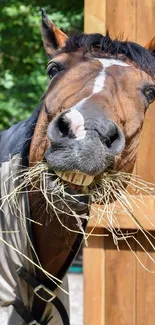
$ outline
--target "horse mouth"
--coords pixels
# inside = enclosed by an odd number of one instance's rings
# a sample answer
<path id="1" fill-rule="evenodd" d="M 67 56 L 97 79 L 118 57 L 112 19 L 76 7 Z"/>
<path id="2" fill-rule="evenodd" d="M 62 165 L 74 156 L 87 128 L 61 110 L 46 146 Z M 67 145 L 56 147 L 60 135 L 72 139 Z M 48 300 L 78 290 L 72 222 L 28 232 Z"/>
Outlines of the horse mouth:
<path id="1" fill-rule="evenodd" d="M 79 170 L 69 171 L 55 170 L 49 166 L 48 188 L 52 195 L 52 201 L 56 204 L 59 209 L 59 211 L 70 214 L 71 210 L 80 215 L 81 214 L 89 213 L 90 206 L 92 202 L 97 203 L 100 198 L 96 198 L 98 194 L 92 195 L 92 193 L 100 187 L 100 180 L 104 177 L 103 173 L 96 175 L 91 175 L 84 173 Z M 109 169 L 109 166 L 104 172 L 109 174 L 109 171 L 114 169 L 112 163 Z M 50 170 L 52 173 L 51 175 Z M 104 203 L 104 197 L 103 200 Z"/>
<path id="2" fill-rule="evenodd" d="M 94 176 L 88 175 L 78 171 L 72 172 L 65 172 L 55 171 L 56 175 L 63 180 L 67 182 L 78 186 L 82 186 L 86 187 L 90 185 L 93 181 L 94 180 Z"/>
<path id="3" fill-rule="evenodd" d="M 78 171 L 74 172 L 70 171 L 57 171 L 53 170 L 54 173 L 52 177 L 51 176 L 47 177 L 47 187 L 49 192 L 52 196 L 52 201 L 56 208 L 58 208 L 60 213 L 64 213 L 70 215 L 72 210 L 79 215 L 84 214 L 88 214 L 89 207 L 90 203 L 89 186 L 93 181 L 95 177 L 80 172 Z"/>

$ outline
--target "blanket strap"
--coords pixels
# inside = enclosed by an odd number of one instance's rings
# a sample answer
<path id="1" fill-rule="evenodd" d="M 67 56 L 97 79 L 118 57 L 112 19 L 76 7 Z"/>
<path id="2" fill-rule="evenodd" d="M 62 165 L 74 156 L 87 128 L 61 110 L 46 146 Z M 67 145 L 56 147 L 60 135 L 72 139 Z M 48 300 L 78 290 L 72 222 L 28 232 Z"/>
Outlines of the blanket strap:
<path id="1" fill-rule="evenodd" d="M 16 311 L 21 317 L 25 322 L 26 324 L 31 325 L 46 325 L 45 323 L 43 324 L 44 323 L 41 324 L 37 322 L 28 310 L 24 305 L 23 302 L 18 299 L 16 299 L 13 303 L 13 305 Z"/>
<path id="2" fill-rule="evenodd" d="M 63 323 L 65 325 L 70 325 L 69 318 L 66 310 L 60 299 L 55 295 L 52 291 L 42 284 L 24 268 L 22 267 L 21 267 L 17 270 L 17 274 L 23 279 L 33 288 L 34 294 L 46 303 L 52 303 L 55 307 L 60 315 Z M 26 321 L 28 324 L 29 325 L 45 325 L 39 323 L 33 319 L 28 322 Z M 16 300 L 14 306 L 17 311 L 17 305 Z M 18 312 L 23 319 L 26 320 L 21 315 L 19 311 Z M 48 324 L 49 320 L 45 323 Z M 30 315 L 31 317 L 33 316 L 31 315 Z"/>

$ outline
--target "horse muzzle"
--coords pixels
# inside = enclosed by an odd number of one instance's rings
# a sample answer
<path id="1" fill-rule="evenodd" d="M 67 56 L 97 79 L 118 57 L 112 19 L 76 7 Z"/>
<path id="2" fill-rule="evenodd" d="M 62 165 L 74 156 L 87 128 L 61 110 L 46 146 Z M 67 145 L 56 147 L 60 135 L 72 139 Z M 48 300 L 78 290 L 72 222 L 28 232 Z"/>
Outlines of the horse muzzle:
<path id="1" fill-rule="evenodd" d="M 45 158 L 49 165 L 57 174 L 61 178 L 71 183 L 87 186 L 93 181 L 93 177 L 101 173 L 114 164 L 115 157 L 123 151 L 125 144 L 125 138 L 122 131 L 116 123 L 106 118 L 101 110 L 96 108 L 92 110 L 74 109 L 67 110 L 54 119 L 49 125 L 47 133 L 49 139 L 51 143 L 51 145 L 45 153 Z"/>

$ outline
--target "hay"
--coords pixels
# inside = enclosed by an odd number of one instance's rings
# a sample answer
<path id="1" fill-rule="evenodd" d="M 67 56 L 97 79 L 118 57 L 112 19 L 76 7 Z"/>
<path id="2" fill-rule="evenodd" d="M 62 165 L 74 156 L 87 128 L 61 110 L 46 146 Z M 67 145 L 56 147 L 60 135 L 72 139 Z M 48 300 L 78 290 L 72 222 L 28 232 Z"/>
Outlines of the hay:
<path id="1" fill-rule="evenodd" d="M 8 203 L 15 216 L 24 220 L 23 216 L 18 203 L 18 199 L 20 194 L 28 191 L 41 192 L 45 199 L 46 203 L 46 212 L 50 215 L 49 211 L 53 211 L 58 221 L 67 231 L 79 234 L 83 234 L 86 246 L 89 236 L 107 236 L 107 234 L 94 234 L 93 231 L 98 224 L 102 224 L 111 234 L 115 245 L 116 245 L 119 250 L 119 242 L 124 240 L 129 248 L 133 253 L 144 268 L 151 272 L 140 260 L 136 253 L 132 248 L 129 241 L 132 238 L 148 256 L 153 263 L 155 263 L 155 261 L 150 254 L 136 238 L 137 233 L 141 232 L 148 242 L 153 251 L 155 251 L 155 247 L 151 239 L 155 239 L 153 235 L 149 231 L 145 230 L 136 217 L 133 211 L 135 206 L 150 223 L 153 228 L 155 226 L 144 213 L 139 204 L 140 203 L 145 204 L 143 198 L 143 194 L 146 194 L 154 198 L 155 194 L 155 184 L 149 183 L 142 180 L 139 176 L 122 172 L 109 171 L 97 176 L 89 187 L 89 193 L 92 203 L 96 203 L 103 206 L 99 208 L 97 218 L 94 217 L 93 212 L 94 207 L 88 204 L 88 209 L 91 209 L 91 216 L 84 214 L 80 216 L 75 213 L 70 207 L 69 203 L 69 199 L 76 201 L 76 195 L 67 194 L 65 182 L 55 175 L 56 174 L 49 171 L 46 163 L 40 162 L 33 167 L 23 169 L 17 174 L 12 174 L 10 177 L 14 183 L 18 180 L 19 184 L 11 192 L 6 194 L 3 201 Z M 125 233 L 120 229 L 119 223 L 117 218 L 117 214 L 115 210 L 116 200 L 120 204 L 123 214 L 126 213 L 126 218 L 130 218 L 135 223 L 137 230 Z M 65 213 L 66 217 L 71 217 L 76 219 L 77 226 L 77 230 L 69 228 L 61 219 L 60 215 L 64 214 L 64 210 L 59 205 L 60 201 L 65 208 Z M 93 229 L 88 233 L 84 231 L 82 220 L 86 218 L 87 222 L 90 218 L 95 219 Z M 38 260 L 38 267 L 41 268 L 44 273 L 53 280 L 56 280 L 53 276 L 48 274 L 41 266 L 34 248 L 28 235 L 25 223 L 23 220 L 23 224 L 29 242 Z M 131 195 L 126 188 L 128 185 L 135 194 L 140 194 L 138 197 Z M 48 189 L 48 181 L 50 177 L 53 185 L 52 189 Z M 0 208 L 3 209 L 3 203 Z M 31 220 L 33 222 L 37 221 Z"/>
<path id="2" fill-rule="evenodd" d="M 36 180 L 40 172 L 41 174 L 44 169 L 45 171 L 45 166 L 42 166 L 40 163 L 34 167 L 30 168 L 26 168 L 21 171 L 21 169 L 19 172 L 13 173 L 5 181 L 4 185 L 5 191 L 5 195 L 2 199 L 2 203 L 0 207 L 0 210 L 4 211 L 3 210 L 3 206 L 6 202 L 9 206 L 10 210 L 15 217 L 20 218 L 20 220 L 22 224 L 26 234 L 28 242 L 29 242 L 31 249 L 32 249 L 37 261 L 35 264 L 35 262 L 12 245 L 8 244 L 6 240 L 3 239 L 5 238 L 0 237 L 0 241 L 21 255 L 33 265 L 39 269 L 54 283 L 64 292 L 67 294 L 69 293 L 61 287 L 62 281 L 48 272 L 42 267 L 34 247 L 32 242 L 28 233 L 26 224 L 25 217 L 22 212 L 19 203 L 19 194 L 27 192 L 26 187 L 30 184 L 32 184 L 32 191 L 38 191 L 39 189 L 36 185 Z M 13 189 L 10 193 L 7 193 L 7 188 L 6 184 L 10 179 L 10 178 L 14 185 L 17 180 L 21 180 L 20 185 L 14 188 Z M 28 218 L 29 221 L 36 222 L 33 220 Z M 10 229 L 9 233 L 15 232 L 11 230 Z"/>
<path id="3" fill-rule="evenodd" d="M 155 225 L 150 221 L 148 216 L 144 213 L 140 206 L 145 204 L 143 194 L 146 194 L 150 196 L 154 199 L 155 197 L 155 184 L 150 183 L 146 182 L 136 175 L 132 174 L 128 174 L 124 172 L 116 172 L 112 171 L 108 173 L 104 173 L 97 178 L 92 186 L 91 196 L 94 203 L 104 204 L 104 209 L 101 211 L 99 210 L 99 214 L 101 213 L 101 217 L 99 219 L 99 223 L 103 223 L 104 227 L 110 231 L 112 235 L 113 241 L 119 250 L 119 241 L 124 240 L 129 248 L 143 267 L 149 272 L 154 273 L 154 271 L 149 270 L 141 261 L 136 253 L 132 248 L 128 240 L 132 238 L 147 255 L 154 265 L 155 262 L 150 253 L 146 251 L 145 247 L 137 240 L 136 236 L 138 232 L 141 232 L 142 234 L 148 242 L 152 250 L 155 251 L 155 246 L 150 239 L 155 239 L 155 238 L 150 232 L 143 228 L 143 227 L 137 218 L 134 214 L 134 207 L 136 207 L 140 212 L 147 220 L 154 229 Z M 120 205 L 122 209 L 122 214 L 131 219 L 136 226 L 137 230 L 129 232 L 124 234 L 119 225 L 119 222 L 117 218 L 117 214 L 115 211 L 116 199 Z M 135 195 L 131 195 L 127 189 L 128 185 Z M 140 193 L 140 196 L 135 196 Z M 108 209 L 110 205 L 111 209 Z"/>

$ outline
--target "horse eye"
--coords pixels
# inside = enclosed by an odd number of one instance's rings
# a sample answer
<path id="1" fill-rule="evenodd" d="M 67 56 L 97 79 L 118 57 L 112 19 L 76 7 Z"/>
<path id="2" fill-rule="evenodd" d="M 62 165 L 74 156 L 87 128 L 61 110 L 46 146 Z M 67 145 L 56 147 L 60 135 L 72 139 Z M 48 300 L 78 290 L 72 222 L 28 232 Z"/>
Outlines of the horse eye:
<path id="1" fill-rule="evenodd" d="M 144 94 L 146 97 L 149 104 L 151 104 L 155 99 L 155 88 L 151 87 L 148 88 L 147 87 L 144 91 Z"/>
<path id="2" fill-rule="evenodd" d="M 51 79 L 52 78 L 58 73 L 58 72 L 62 70 L 62 66 L 59 64 L 54 62 L 50 64 L 49 65 L 47 68 L 47 73 Z"/>

